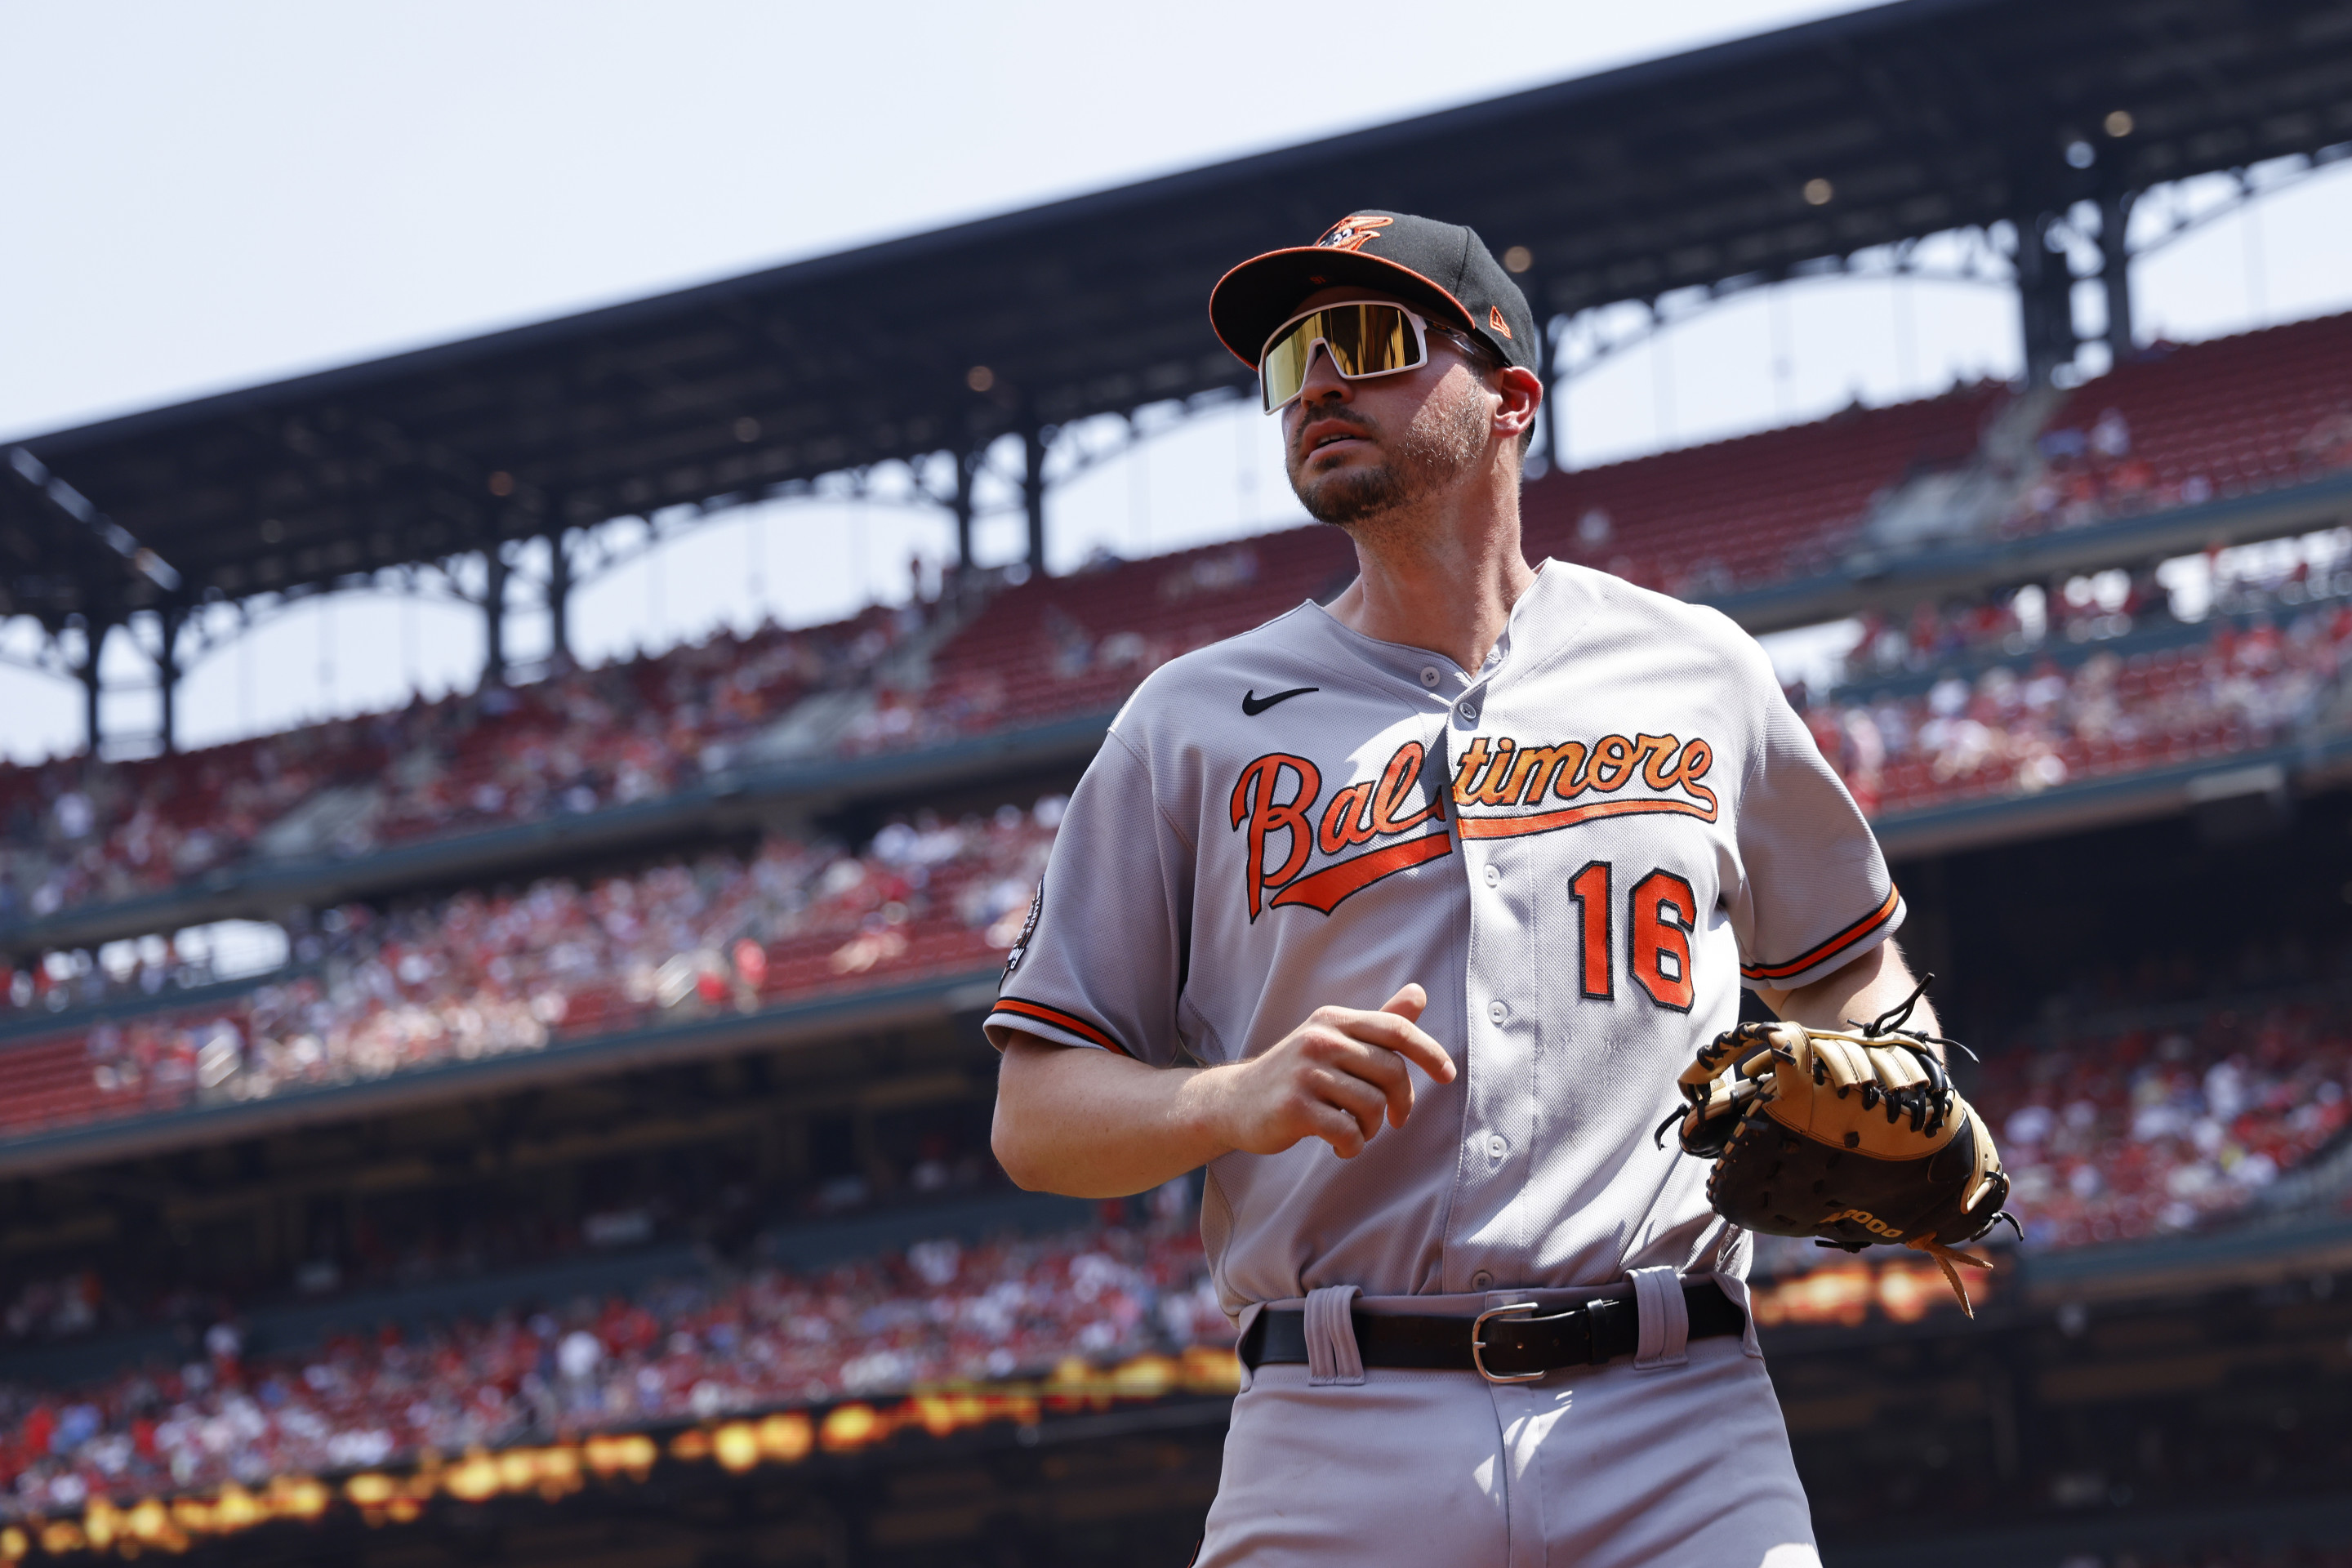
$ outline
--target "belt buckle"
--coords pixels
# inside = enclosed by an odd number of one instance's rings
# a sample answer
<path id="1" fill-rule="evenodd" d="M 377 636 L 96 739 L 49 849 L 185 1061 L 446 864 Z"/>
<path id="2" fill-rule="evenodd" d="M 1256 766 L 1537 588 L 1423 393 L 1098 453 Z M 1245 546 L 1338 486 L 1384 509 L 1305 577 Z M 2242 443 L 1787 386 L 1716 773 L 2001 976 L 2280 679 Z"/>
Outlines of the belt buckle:
<path id="1" fill-rule="evenodd" d="M 1549 1369 L 1539 1369 L 1532 1373 L 1515 1374 L 1500 1374 L 1491 1372 L 1484 1363 L 1483 1352 L 1486 1347 L 1482 1336 L 1484 1326 L 1488 1320 L 1502 1314 L 1520 1312 L 1533 1313 L 1538 1310 L 1538 1303 L 1515 1303 L 1486 1310 L 1479 1313 L 1474 1321 L 1471 1338 L 1471 1345 L 1474 1366 L 1481 1377 L 1490 1384 L 1513 1384 L 1538 1381 L 1548 1375 Z"/>

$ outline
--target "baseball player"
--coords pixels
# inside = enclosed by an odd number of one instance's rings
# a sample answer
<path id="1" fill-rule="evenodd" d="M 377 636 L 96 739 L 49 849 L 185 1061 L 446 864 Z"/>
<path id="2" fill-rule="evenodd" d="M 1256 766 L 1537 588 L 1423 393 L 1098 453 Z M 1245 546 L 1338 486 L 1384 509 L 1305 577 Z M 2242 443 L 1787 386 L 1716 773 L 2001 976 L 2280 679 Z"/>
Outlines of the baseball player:
<path id="1" fill-rule="evenodd" d="M 1742 984 L 1785 1017 L 1833 1028 L 1897 1004 L 1913 989 L 1889 938 L 1905 910 L 1866 824 L 1785 700 L 1762 650 L 1725 617 L 1570 563 L 1524 560 L 1517 504 L 1522 457 L 1538 409 L 1538 330 L 1520 290 L 1472 230 L 1394 212 L 1361 211 L 1309 245 L 1251 258 L 1215 286 L 1211 321 L 1226 346 L 1256 369 L 1301 502 L 1352 538 L 1360 574 L 1343 594 L 1169 663 L 1141 684 L 1076 790 L 986 1031 L 1003 1054 L 994 1150 L 1021 1185 L 1094 1197 L 1138 1193 L 1205 1164 L 1202 1237 L 1245 1364 L 1201 1564 L 1814 1564 L 1808 1510 L 1745 1307 L 1748 1244 L 1710 1210 L 1704 1166 L 1653 1142 L 1695 1047 L 1734 1025 Z"/>

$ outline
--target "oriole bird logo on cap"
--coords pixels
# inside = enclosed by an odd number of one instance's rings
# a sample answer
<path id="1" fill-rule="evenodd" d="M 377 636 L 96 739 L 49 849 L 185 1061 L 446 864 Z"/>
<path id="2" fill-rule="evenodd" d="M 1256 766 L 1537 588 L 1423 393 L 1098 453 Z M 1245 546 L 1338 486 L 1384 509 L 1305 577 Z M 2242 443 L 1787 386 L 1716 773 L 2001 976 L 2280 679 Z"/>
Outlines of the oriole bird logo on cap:
<path id="1" fill-rule="evenodd" d="M 1358 250 L 1375 237 L 1377 230 L 1390 226 L 1394 221 L 1391 217 L 1358 215 L 1346 217 L 1335 226 L 1317 243 L 1318 247 L 1351 251 Z"/>

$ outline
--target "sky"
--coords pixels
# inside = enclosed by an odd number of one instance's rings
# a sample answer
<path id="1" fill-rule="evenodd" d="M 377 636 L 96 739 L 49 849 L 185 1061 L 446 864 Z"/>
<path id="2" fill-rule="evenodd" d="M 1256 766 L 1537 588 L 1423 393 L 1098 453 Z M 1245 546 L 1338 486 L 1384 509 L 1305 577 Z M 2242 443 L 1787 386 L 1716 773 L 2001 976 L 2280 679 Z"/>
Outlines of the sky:
<path id="1" fill-rule="evenodd" d="M 0 182 L 10 215 L 0 253 L 0 440 L 683 286 L 1582 74 L 1857 7 L 1789 0 L 1694 0 L 1668 8 L 1489 0 L 1479 16 L 1504 48 L 1398 48 L 1428 30 L 1426 7 L 1369 0 L 1316 22 L 1312 69 L 1269 71 L 1264 5 L 1199 0 L 1181 8 L 1063 4 L 816 7 L 677 0 L 670 4 L 169 5 L 5 5 L 13 69 L 0 105 Z M 1580 467 L 2017 371 L 2015 306 L 1997 286 L 1917 279 L 1800 282 L 1715 305 L 1611 353 L 1566 384 L 1567 460 Z M 575 646 L 592 658 L 668 646 L 724 625 L 828 620 L 910 591 L 910 556 L 936 566 L 952 549 L 945 513 L 884 495 L 776 504 L 723 515 L 583 588 L 575 599 Z M 483 658 L 477 612 L 453 599 L 354 594 L 283 613 L 200 658 L 181 689 L 183 743 L 200 744 L 472 684 Z M 1048 507 L 1057 568 L 1104 547 L 1132 556 L 1297 523 L 1269 421 L 1241 407 L 1185 421 L 1146 417 L 1147 439 L 1055 490 Z M 2352 183 L 2340 166 L 2188 234 L 2139 266 L 2142 333 L 2194 339 L 2352 305 Z M 79 689 L 0 664 L 0 753 L 26 761 L 80 745 Z M 129 737 L 154 727 L 136 651 L 116 638 L 107 728 Z M 984 562 L 1017 555 L 1021 524 L 1008 510 L 979 531 Z M 546 645 L 544 616 L 513 616 L 513 645 L 525 658 Z M 26 658 L 37 640 L 24 622 L 0 627 L 0 654 Z M 2182 194 L 2191 207 L 2227 197 L 2212 182 Z"/>

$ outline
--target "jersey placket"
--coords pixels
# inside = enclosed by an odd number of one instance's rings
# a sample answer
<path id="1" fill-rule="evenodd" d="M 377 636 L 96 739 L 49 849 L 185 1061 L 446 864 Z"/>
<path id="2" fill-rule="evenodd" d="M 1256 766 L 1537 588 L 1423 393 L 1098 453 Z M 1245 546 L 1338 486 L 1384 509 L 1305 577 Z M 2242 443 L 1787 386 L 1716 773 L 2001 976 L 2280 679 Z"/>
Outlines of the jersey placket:
<path id="1" fill-rule="evenodd" d="M 1468 882 L 1470 920 L 1465 984 L 1465 1110 L 1457 1184 L 1447 1224 L 1445 1289 L 1460 1292 L 1503 1289 L 1524 1282 L 1507 1260 L 1530 1255 L 1522 1202 L 1537 1131 L 1534 1077 L 1538 1013 L 1534 988 L 1538 955 L 1532 948 L 1532 889 L 1507 862 L 1523 858 L 1504 853 L 1507 840 L 1475 840 L 1459 836 L 1462 873 Z M 1447 779 L 1481 735 L 1492 742 L 1491 709 L 1507 660 L 1507 637 L 1453 705 L 1447 729 Z"/>

